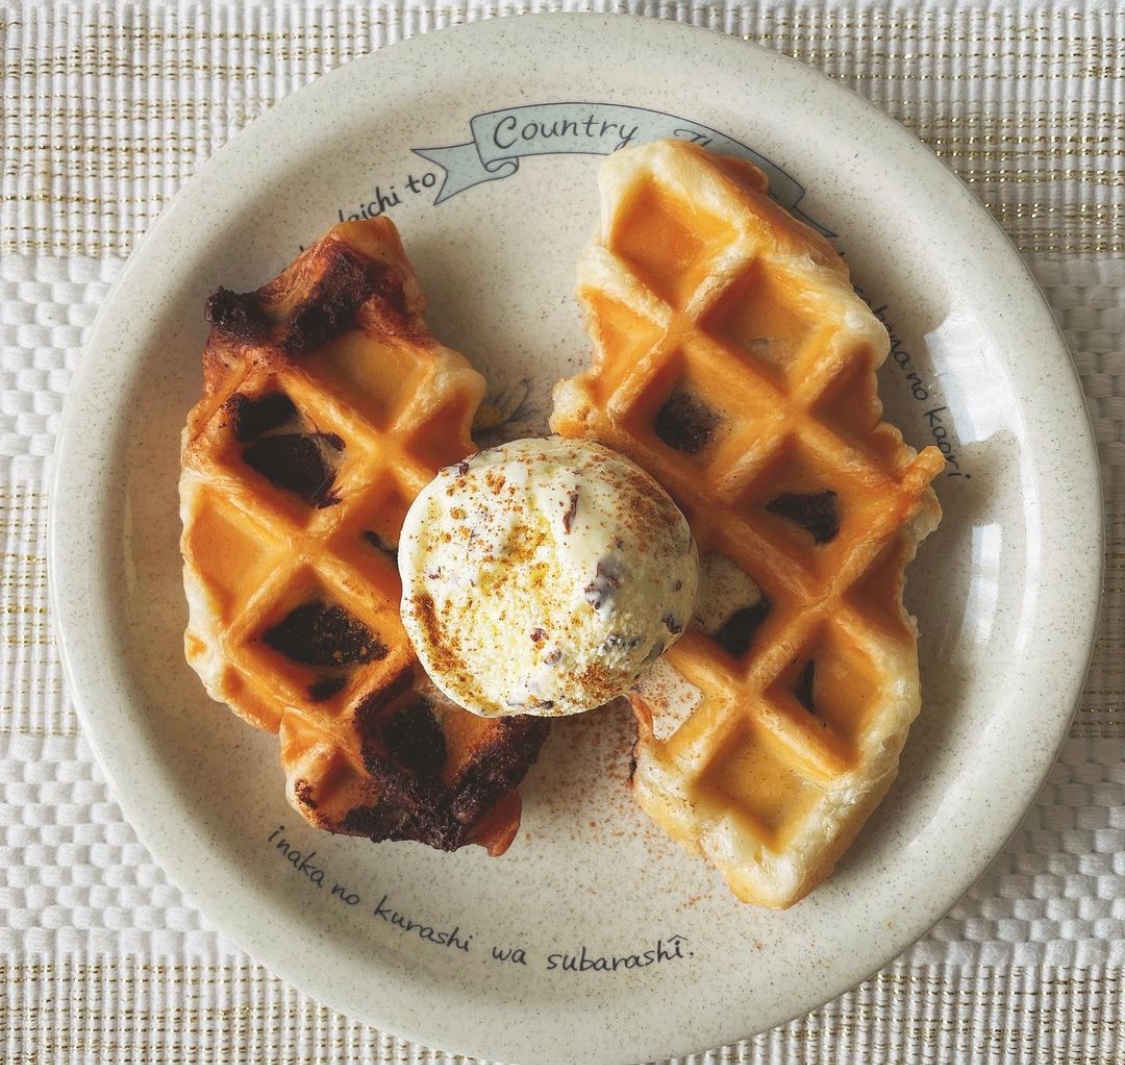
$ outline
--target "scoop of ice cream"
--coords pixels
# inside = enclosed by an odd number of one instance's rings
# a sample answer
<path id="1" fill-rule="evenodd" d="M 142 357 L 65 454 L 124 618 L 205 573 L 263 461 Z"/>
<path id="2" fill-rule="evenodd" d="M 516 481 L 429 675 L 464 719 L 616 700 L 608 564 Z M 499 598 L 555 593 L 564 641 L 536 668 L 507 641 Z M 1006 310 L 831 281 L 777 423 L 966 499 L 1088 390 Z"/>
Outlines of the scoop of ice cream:
<path id="1" fill-rule="evenodd" d="M 557 717 L 595 708 L 628 691 L 643 671 L 677 638 L 692 618 L 698 579 L 698 553 L 686 519 L 663 489 L 641 468 L 601 444 L 552 438 L 520 440 L 491 449 L 444 470 L 420 493 L 406 515 L 398 555 L 403 587 L 401 617 L 421 662 L 435 684 L 460 705 L 484 717 L 523 713 Z"/>

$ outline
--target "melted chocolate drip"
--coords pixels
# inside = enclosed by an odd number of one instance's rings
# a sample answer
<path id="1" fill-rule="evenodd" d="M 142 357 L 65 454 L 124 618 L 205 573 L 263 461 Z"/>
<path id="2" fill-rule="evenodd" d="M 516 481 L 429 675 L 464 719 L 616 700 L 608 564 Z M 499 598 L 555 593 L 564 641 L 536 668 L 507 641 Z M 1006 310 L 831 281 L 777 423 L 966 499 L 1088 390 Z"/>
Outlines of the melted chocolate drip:
<path id="1" fill-rule="evenodd" d="M 410 689 L 413 682 L 413 673 L 408 669 L 404 669 L 378 690 L 370 693 L 357 705 L 355 713 L 357 727 L 364 737 L 374 735 L 379 729 L 378 719 L 381 712 L 395 699 Z"/>
<path id="2" fill-rule="evenodd" d="M 735 657 L 739 657 L 746 653 L 758 629 L 770 611 L 771 603 L 763 597 L 758 603 L 741 609 L 732 614 L 713 637 L 727 653 Z"/>
<path id="3" fill-rule="evenodd" d="M 359 621 L 340 606 L 319 601 L 301 604 L 280 622 L 266 630 L 262 638 L 266 644 L 296 663 L 316 667 L 343 666 L 370 662 L 383 658 L 388 649 Z"/>
<path id="4" fill-rule="evenodd" d="M 389 760 L 406 766 L 421 780 L 436 780 L 440 775 L 445 763 L 447 753 L 444 735 L 430 703 L 422 698 L 389 716 L 382 728 L 383 738 Z"/>
<path id="5" fill-rule="evenodd" d="M 487 755 L 471 759 L 448 786 L 442 777 L 447 753 L 443 732 L 428 700 L 416 698 L 397 711 L 388 709 L 392 701 L 408 689 L 414 679 L 407 669 L 383 691 L 374 693 L 362 702 L 356 712 L 365 766 L 380 789 L 375 804 L 351 809 L 343 820 L 344 831 L 377 839 L 414 839 L 441 850 L 453 850 L 464 845 L 481 815 L 501 797 L 516 786 L 537 754 L 549 731 L 549 723 L 543 718 L 516 715 L 497 722 Z"/>
<path id="6" fill-rule="evenodd" d="M 321 703 L 326 701 L 342 690 L 346 683 L 346 676 L 329 676 L 317 680 L 309 686 L 308 692 L 310 700 L 316 703 Z"/>
<path id="7" fill-rule="evenodd" d="M 319 507 L 331 505 L 339 501 L 331 492 L 335 474 L 317 444 L 315 438 L 296 433 L 283 433 L 261 437 L 249 445 L 243 453 L 244 462 L 278 487 L 294 493 L 309 504 Z"/>
<path id="8" fill-rule="evenodd" d="M 373 530 L 363 530 L 360 535 L 365 543 L 381 552 L 391 559 L 397 566 L 397 546 L 389 542 Z"/>
<path id="9" fill-rule="evenodd" d="M 799 525 L 811 534 L 816 544 L 823 544 L 831 541 L 838 534 L 840 526 L 836 493 L 830 489 L 816 493 L 783 493 L 766 504 L 766 510 Z"/>
<path id="10" fill-rule="evenodd" d="M 236 440 L 245 444 L 269 431 L 278 428 L 297 417 L 297 410 L 290 398 L 283 392 L 266 393 L 255 400 L 238 392 L 231 396 L 226 405 L 231 417 L 233 430 Z"/>
<path id="11" fill-rule="evenodd" d="M 813 691 L 815 676 L 815 662 L 811 660 L 806 663 L 797 679 L 793 693 L 798 702 L 810 713 L 815 715 L 817 711 L 815 704 Z"/>
<path id="12" fill-rule="evenodd" d="M 685 390 L 678 390 L 673 392 L 657 413 L 653 423 L 654 432 L 667 446 L 686 454 L 695 454 L 703 450 L 709 443 L 715 430 L 720 422 L 720 415 L 692 393 Z"/>

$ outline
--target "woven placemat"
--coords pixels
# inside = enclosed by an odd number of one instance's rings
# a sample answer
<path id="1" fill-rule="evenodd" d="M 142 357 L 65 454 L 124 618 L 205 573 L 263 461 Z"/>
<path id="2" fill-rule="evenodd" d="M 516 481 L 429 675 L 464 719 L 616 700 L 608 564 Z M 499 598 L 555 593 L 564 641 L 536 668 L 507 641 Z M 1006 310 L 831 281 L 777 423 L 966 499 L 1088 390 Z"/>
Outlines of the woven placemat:
<path id="1" fill-rule="evenodd" d="M 1106 494 L 1107 567 L 1101 629 L 1092 670 L 1063 755 L 1022 828 L 980 883 L 920 943 L 859 988 L 787 1026 L 706 1057 L 707 1062 L 1107 1062 L 1125 1059 L 1125 707 L 1125 204 L 1121 176 L 1125 154 L 1125 7 L 1111 5 L 743 4 L 649 4 L 225 3 L 0 3 L 0 785 L 0 981 L 0 1061 L 372 1062 L 453 1060 L 327 1011 L 254 964 L 209 925 L 152 860 L 123 819 L 78 728 L 50 630 L 45 561 L 50 465 L 67 385 L 89 327 L 128 253 L 170 196 L 218 146 L 273 103 L 328 69 L 392 41 L 460 21 L 535 10 L 609 9 L 676 19 L 755 39 L 825 71 L 910 127 L 970 185 L 1012 236 L 1042 285 L 1074 352 L 1097 435 Z"/>

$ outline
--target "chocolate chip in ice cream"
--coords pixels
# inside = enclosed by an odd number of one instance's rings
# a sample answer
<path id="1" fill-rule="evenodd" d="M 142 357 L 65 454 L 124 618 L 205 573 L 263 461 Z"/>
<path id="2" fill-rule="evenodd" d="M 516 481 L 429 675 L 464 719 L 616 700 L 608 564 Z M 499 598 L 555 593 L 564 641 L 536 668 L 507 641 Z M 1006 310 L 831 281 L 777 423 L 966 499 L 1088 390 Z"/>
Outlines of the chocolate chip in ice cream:
<path id="1" fill-rule="evenodd" d="M 412 644 L 433 684 L 460 705 L 486 717 L 523 713 L 559 717 L 596 708 L 626 692 L 636 681 L 654 644 L 662 649 L 674 642 L 692 613 L 698 581 L 698 551 L 686 519 L 666 492 L 639 465 L 597 443 L 554 438 L 518 440 L 474 455 L 462 472 L 452 466 L 422 489 L 408 508 L 400 537 L 401 618 Z"/>
<path id="2" fill-rule="evenodd" d="M 583 591 L 585 600 L 591 604 L 595 610 L 601 611 L 612 599 L 620 587 L 622 574 L 618 563 L 609 556 L 598 561 L 594 579 L 586 585 Z"/>

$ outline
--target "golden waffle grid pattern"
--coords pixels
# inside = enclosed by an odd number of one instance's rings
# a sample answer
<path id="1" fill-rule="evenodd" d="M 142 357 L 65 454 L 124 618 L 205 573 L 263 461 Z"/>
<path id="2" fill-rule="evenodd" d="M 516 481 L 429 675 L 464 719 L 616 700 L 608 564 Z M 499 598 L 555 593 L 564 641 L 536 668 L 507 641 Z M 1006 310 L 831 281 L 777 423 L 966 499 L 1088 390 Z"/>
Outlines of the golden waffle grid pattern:
<path id="1" fill-rule="evenodd" d="M 395 609 L 400 593 L 397 572 L 382 543 L 394 548 L 396 515 L 400 522 L 410 497 L 436 473 L 403 448 L 403 418 L 410 414 L 399 409 L 382 430 L 327 386 L 314 359 L 299 367 L 250 375 L 237 382 L 236 394 L 250 398 L 285 394 L 298 410 L 304 439 L 330 439 L 329 448 L 340 456 L 333 483 L 334 505 L 320 506 L 301 499 L 248 467 L 226 417 L 219 415 L 206 427 L 201 454 L 215 456 L 193 464 L 193 473 L 208 482 L 193 493 L 190 511 L 196 515 L 185 543 L 221 601 L 221 615 L 230 625 L 207 635 L 217 643 L 196 652 L 225 658 L 237 677 L 226 682 L 237 695 L 240 711 L 256 725 L 276 732 L 283 723 L 276 707 L 286 706 L 289 731 L 315 732 L 361 692 L 384 687 L 414 661 Z M 297 662 L 262 639 L 264 633 L 281 628 L 294 611 L 318 601 L 338 606 L 370 632 L 373 640 L 361 640 L 344 685 L 319 702 L 310 696 L 321 668 L 332 662 Z M 208 545 L 220 542 L 230 545 L 222 552 L 208 552 Z M 400 348 L 395 361 L 407 361 Z"/>
<path id="2" fill-rule="evenodd" d="M 674 835 L 718 856 L 735 892 L 749 900 L 785 905 L 810 887 L 809 874 L 775 855 L 814 847 L 828 835 L 850 840 L 853 814 L 868 810 L 893 778 L 899 749 L 919 705 L 915 634 L 900 605 L 903 569 L 940 513 L 929 485 L 945 464 L 933 447 L 917 456 L 880 417 L 874 371 L 887 350 L 886 334 L 829 263 L 839 261 L 819 243 L 811 254 L 825 260 L 809 270 L 805 237 L 745 181 L 758 182 L 757 171 L 729 175 L 681 142 L 622 152 L 603 165 L 603 227 L 579 268 L 579 292 L 595 347 L 594 368 L 558 390 L 552 427 L 564 435 L 589 435 L 628 455 L 656 476 L 688 515 L 702 554 L 719 551 L 756 582 L 770 607 L 764 621 L 737 651 L 693 628 L 668 652 L 667 661 L 702 694 L 702 700 L 678 729 L 663 724 L 660 708 L 637 698 L 642 723 L 633 786 L 639 800 Z M 802 514 L 813 499 L 830 510 Z"/>
<path id="3" fill-rule="evenodd" d="M 421 828 L 435 844 L 452 845 L 473 800 L 459 790 L 496 745 L 530 732 L 523 723 L 484 721 L 455 708 L 429 690 L 398 615 L 401 585 L 394 556 L 408 503 L 441 467 L 471 451 L 469 429 L 485 383 L 463 358 L 430 338 L 421 316 L 422 297 L 392 225 L 385 219 L 338 225 L 262 291 L 234 300 L 233 319 L 264 313 L 275 323 L 268 338 L 248 340 L 227 328 L 220 311 L 204 356 L 205 395 L 188 419 L 181 484 L 182 542 L 190 610 L 186 654 L 211 693 L 256 726 L 279 733 L 291 800 L 311 824 L 362 835 L 399 829 L 384 819 L 384 801 L 457 822 Z M 352 327 L 295 356 L 285 344 L 299 322 L 320 319 L 334 277 L 355 277 L 358 270 L 374 272 Z M 405 718 L 426 742 L 405 739 Z"/>
<path id="4" fill-rule="evenodd" d="M 220 613 L 229 626 L 218 634 L 219 655 L 229 661 L 247 688 L 243 711 L 258 726 L 276 731 L 280 723 L 275 707 L 308 705 L 310 685 L 316 684 L 316 664 L 301 666 L 260 639 L 304 604 L 321 600 L 340 605 L 376 637 L 351 670 L 346 685 L 318 706 L 315 717 L 294 711 L 307 725 L 360 692 L 386 683 L 414 661 L 396 609 L 402 588 L 391 557 L 409 500 L 437 472 L 410 451 L 412 406 L 399 404 L 379 426 L 345 398 L 324 375 L 318 359 L 276 371 L 254 372 L 234 382 L 230 395 L 256 399 L 285 394 L 298 411 L 303 438 L 331 440 L 327 447 L 338 455 L 330 506 L 304 500 L 249 467 L 227 417 L 220 413 L 208 423 L 192 465 L 192 484 L 199 478 L 206 483 L 195 489 L 190 510 L 196 516 L 185 541 L 221 599 Z M 414 379 L 419 395 L 432 402 L 436 395 L 429 381 L 434 367 L 422 365 L 426 352 L 418 351 L 418 363 L 404 374 L 401 384 Z M 396 346 L 394 362 L 401 367 L 410 357 L 404 346 Z M 224 552 L 206 553 L 207 545 L 221 540 L 231 546 Z M 450 410 L 455 438 L 465 421 Z M 460 452 L 455 443 L 448 452 L 455 458 Z"/>

